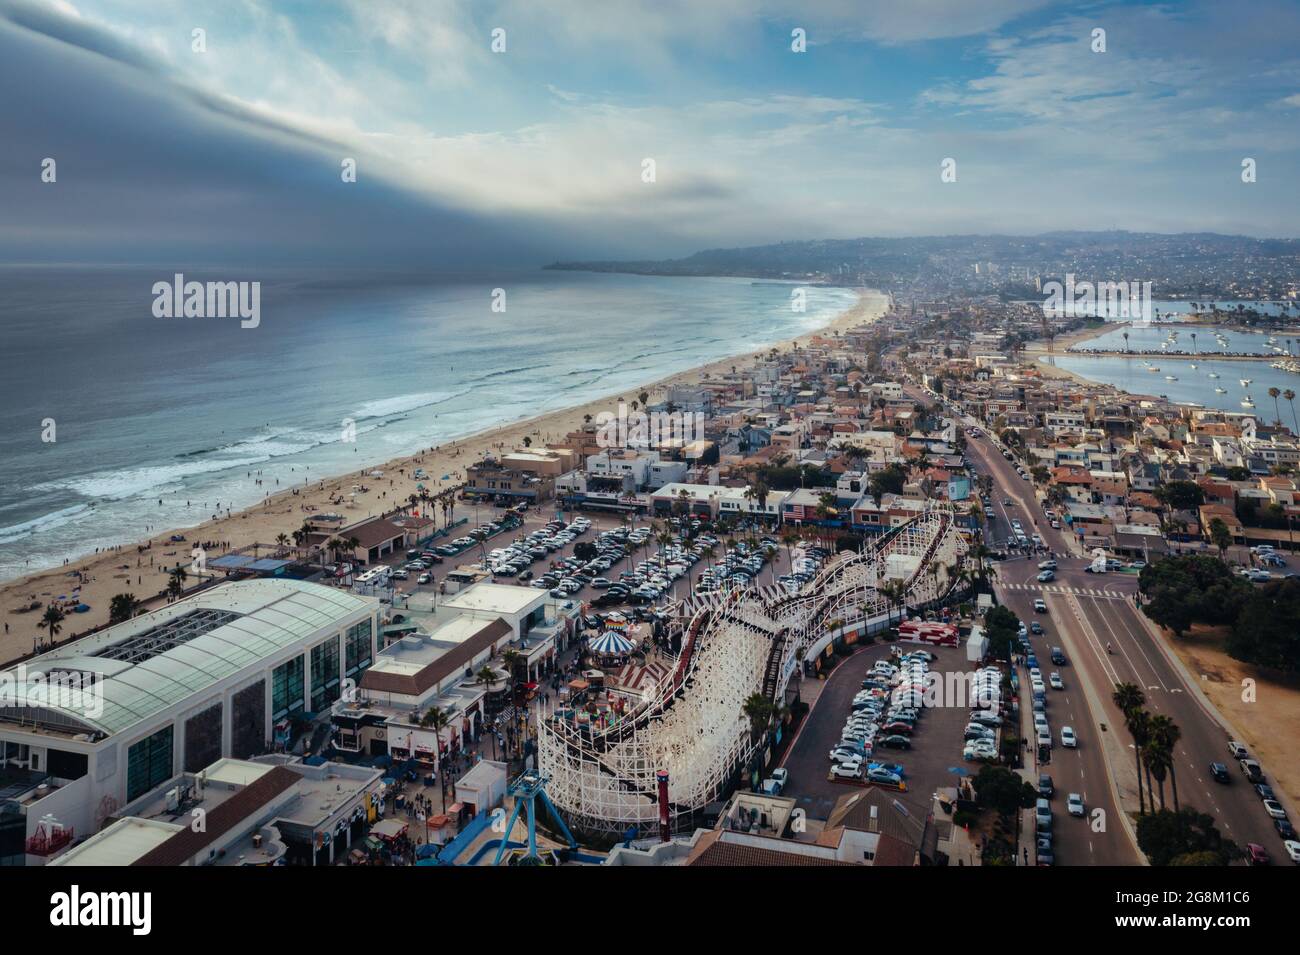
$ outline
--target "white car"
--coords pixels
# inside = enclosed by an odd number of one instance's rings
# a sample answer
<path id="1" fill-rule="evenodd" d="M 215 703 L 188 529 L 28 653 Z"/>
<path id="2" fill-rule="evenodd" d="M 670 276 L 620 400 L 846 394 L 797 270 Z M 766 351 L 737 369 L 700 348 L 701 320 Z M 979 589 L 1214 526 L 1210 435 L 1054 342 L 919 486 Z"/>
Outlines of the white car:
<path id="1" fill-rule="evenodd" d="M 997 757 L 997 747 L 988 741 L 977 741 L 966 744 L 963 749 L 963 759 L 970 761 L 979 760 L 991 760 Z"/>
<path id="2" fill-rule="evenodd" d="M 428 585 L 431 581 L 431 576 L 427 573 L 421 573 L 417 579 L 417 584 L 422 585 Z"/>
<path id="3" fill-rule="evenodd" d="M 860 779 L 862 763 L 859 759 L 858 761 L 849 761 L 836 763 L 831 769 L 831 775 L 839 778 L 856 779 Z"/>
<path id="4" fill-rule="evenodd" d="M 1300 864 L 1300 841 L 1292 840 L 1287 840 L 1283 842 L 1285 850 L 1293 863 Z"/>
<path id="5" fill-rule="evenodd" d="M 1052 688 L 1056 690 L 1063 690 L 1064 686 L 1060 673 L 1054 672 L 1050 674 L 1049 681 Z"/>
<path id="6" fill-rule="evenodd" d="M 1269 816 L 1275 819 L 1283 819 L 1287 818 L 1286 812 L 1282 805 L 1275 800 L 1271 799 L 1263 799 L 1263 807 Z"/>
<path id="7" fill-rule="evenodd" d="M 1085 807 L 1083 799 L 1081 795 L 1077 793 L 1070 793 L 1067 800 L 1067 807 L 1070 815 L 1080 817 L 1085 816 Z"/>
<path id="8" fill-rule="evenodd" d="M 1061 743 L 1063 747 L 1070 748 L 1077 748 L 1077 738 L 1073 729 L 1068 726 L 1064 726 L 1061 731 Z"/>

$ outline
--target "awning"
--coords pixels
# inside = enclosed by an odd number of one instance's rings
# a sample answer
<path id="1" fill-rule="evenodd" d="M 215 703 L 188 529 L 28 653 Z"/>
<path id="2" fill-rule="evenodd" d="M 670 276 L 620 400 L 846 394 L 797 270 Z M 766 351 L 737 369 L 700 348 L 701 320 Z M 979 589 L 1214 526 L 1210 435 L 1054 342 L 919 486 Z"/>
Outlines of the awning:
<path id="1" fill-rule="evenodd" d="M 618 655 L 630 653 L 634 648 L 633 643 L 620 633 L 613 631 L 606 631 L 596 636 L 588 639 L 588 645 L 592 652 L 604 655 Z"/>

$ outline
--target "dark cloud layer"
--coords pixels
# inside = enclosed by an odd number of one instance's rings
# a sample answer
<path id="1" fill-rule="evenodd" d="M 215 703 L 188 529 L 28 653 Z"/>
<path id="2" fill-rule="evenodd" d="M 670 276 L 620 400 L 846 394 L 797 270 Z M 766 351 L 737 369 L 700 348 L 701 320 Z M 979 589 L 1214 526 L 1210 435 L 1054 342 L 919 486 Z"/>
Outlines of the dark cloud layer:
<path id="1" fill-rule="evenodd" d="M 300 134 L 174 82 L 132 48 L 99 29 L 25 7 L 8 6 L 0 23 L 0 85 L 6 101 L 0 112 L 0 260 L 14 262 L 266 263 L 452 268 L 489 260 L 503 265 L 540 263 L 554 256 L 554 236 L 544 223 L 492 219 L 434 201 L 368 173 L 363 155 L 357 183 L 343 183 L 339 172 L 348 148 Z M 41 162 L 48 156 L 57 162 L 57 183 L 41 182 Z"/>

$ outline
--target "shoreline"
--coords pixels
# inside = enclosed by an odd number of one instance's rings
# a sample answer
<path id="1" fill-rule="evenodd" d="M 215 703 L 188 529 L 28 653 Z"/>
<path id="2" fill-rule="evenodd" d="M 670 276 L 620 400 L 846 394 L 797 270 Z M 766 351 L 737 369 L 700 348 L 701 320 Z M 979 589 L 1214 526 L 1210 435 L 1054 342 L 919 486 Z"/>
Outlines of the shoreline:
<path id="1" fill-rule="evenodd" d="M 0 660 L 8 662 L 31 653 L 34 637 L 48 643 L 50 634 L 39 622 L 46 605 L 77 588 L 80 574 L 80 599 L 93 609 L 82 614 L 68 612 L 55 641 L 60 644 L 107 623 L 111 597 L 128 591 L 152 606 L 157 594 L 165 588 L 170 567 L 188 563 L 190 548 L 197 542 L 215 542 L 214 556 L 256 543 L 274 547 L 277 534 L 292 534 L 310 514 L 342 513 L 348 524 L 405 506 L 417 483 L 412 470 L 421 466 L 431 476 L 423 480 L 431 494 L 462 483 L 466 467 L 480 460 L 485 453 L 521 446 L 525 437 L 542 446 L 582 427 L 586 418 L 616 405 L 621 395 L 615 393 L 582 404 L 507 421 L 414 454 L 366 463 L 356 469 L 314 480 L 307 486 L 289 487 L 239 511 L 188 526 L 165 529 L 52 567 L 0 582 L 0 615 L 6 627 L 0 637 Z M 696 384 L 703 378 L 747 366 L 773 350 L 780 352 L 878 320 L 888 310 L 888 295 L 873 289 L 857 289 L 858 300 L 822 326 L 786 341 L 734 353 L 650 382 L 630 384 L 621 391 L 624 398 L 644 391 L 657 396 L 674 384 Z M 354 503 L 335 505 L 329 499 L 345 494 L 358 476 L 382 470 L 383 478 L 365 477 L 372 490 Z M 41 608 L 25 613 L 18 610 L 37 602 Z M 185 542 L 170 542 L 173 533 L 186 536 Z M 460 502 L 460 517 L 473 506 Z"/>

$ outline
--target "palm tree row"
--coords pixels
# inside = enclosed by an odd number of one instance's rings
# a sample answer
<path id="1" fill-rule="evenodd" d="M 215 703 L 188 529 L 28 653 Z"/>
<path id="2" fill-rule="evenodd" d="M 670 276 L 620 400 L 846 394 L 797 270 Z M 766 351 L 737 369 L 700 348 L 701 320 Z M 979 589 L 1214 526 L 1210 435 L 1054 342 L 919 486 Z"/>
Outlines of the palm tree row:
<path id="1" fill-rule="evenodd" d="M 1132 738 L 1135 751 L 1135 766 L 1138 776 L 1139 814 L 1146 814 L 1148 804 L 1154 812 L 1157 792 L 1161 810 L 1165 809 L 1165 779 L 1170 781 L 1175 812 L 1179 809 L 1174 756 L 1176 746 L 1181 737 L 1181 731 L 1170 717 L 1162 715 L 1153 715 L 1144 709 L 1145 697 L 1141 689 L 1133 683 L 1116 684 L 1112 699 L 1124 715 L 1125 724 Z M 1145 776 L 1145 796 L 1143 786 Z"/>

